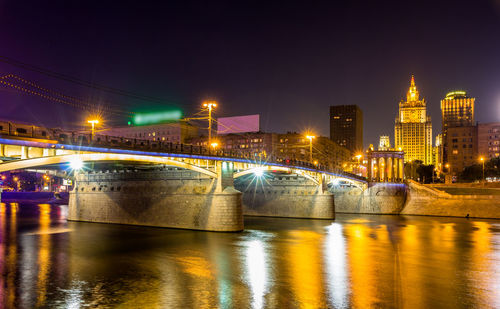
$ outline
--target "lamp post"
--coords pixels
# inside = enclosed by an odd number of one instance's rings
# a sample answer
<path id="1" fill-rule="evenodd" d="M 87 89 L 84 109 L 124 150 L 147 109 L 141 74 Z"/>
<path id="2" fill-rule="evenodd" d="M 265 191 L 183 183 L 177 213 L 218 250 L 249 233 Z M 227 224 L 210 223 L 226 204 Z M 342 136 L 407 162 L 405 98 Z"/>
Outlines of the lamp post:
<path id="1" fill-rule="evenodd" d="M 358 154 L 354 157 L 357 158 L 358 163 L 357 166 L 357 173 L 361 173 L 360 170 L 361 172 L 360 160 L 363 156 L 362 154 Z"/>
<path id="2" fill-rule="evenodd" d="M 482 157 L 481 155 L 480 160 L 482 164 L 482 177 L 484 183 L 485 181 L 485 175 L 484 162 L 485 160 L 483 156 Z"/>
<path id="3" fill-rule="evenodd" d="M 309 139 L 310 157 L 310 163 L 313 163 L 312 145 L 312 142 L 315 137 L 316 136 L 311 135 L 307 135 L 306 138 Z"/>
<path id="4" fill-rule="evenodd" d="M 86 121 L 91 124 L 91 140 L 93 140 L 95 132 L 95 125 L 98 124 L 99 124 L 99 120 L 95 119 L 91 119 L 91 120 Z"/>
<path id="5" fill-rule="evenodd" d="M 212 143 L 211 144 L 212 118 L 212 109 L 216 107 L 217 107 L 217 103 L 214 101 L 207 101 L 203 103 L 203 107 L 204 107 L 208 109 L 208 134 L 209 132 L 208 144 L 211 145 Z"/>

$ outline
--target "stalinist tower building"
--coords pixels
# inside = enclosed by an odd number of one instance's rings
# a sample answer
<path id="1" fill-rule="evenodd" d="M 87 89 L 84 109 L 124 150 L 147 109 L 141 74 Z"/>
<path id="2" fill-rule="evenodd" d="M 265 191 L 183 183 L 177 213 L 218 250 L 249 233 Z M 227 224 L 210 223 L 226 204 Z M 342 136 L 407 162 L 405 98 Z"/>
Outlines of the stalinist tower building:
<path id="1" fill-rule="evenodd" d="M 406 162 L 411 161 L 420 160 L 425 164 L 432 164 L 432 126 L 430 117 L 426 113 L 426 103 L 424 99 L 419 100 L 419 93 L 415 84 L 414 77 L 412 76 L 409 90 L 408 90 L 406 102 L 402 100 L 399 104 L 399 114 L 395 121 L 395 149 L 401 148 L 405 153 L 404 158 Z"/>

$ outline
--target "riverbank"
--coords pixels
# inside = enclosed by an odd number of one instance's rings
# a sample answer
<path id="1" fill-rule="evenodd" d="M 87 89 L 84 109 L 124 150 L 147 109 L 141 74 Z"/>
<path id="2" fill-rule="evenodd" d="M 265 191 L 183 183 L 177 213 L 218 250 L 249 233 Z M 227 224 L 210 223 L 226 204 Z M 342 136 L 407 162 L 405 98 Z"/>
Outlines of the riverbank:
<path id="1" fill-rule="evenodd" d="M 444 187 L 439 189 L 447 188 L 449 190 L 439 190 L 434 186 L 425 186 L 409 180 L 407 196 L 404 206 L 400 214 L 405 215 L 437 216 L 500 219 L 500 195 L 494 191 L 495 194 L 490 194 L 490 190 L 498 190 L 494 188 L 466 187 Z M 476 194 L 466 194 L 472 192 Z"/>

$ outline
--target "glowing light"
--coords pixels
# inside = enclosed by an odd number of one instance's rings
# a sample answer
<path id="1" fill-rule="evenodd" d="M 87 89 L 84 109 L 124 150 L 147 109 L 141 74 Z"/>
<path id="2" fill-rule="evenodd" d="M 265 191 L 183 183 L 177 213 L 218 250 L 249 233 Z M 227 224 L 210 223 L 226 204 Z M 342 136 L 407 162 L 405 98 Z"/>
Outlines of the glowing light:
<path id="1" fill-rule="evenodd" d="M 95 119 L 90 120 L 86 121 L 90 124 L 95 125 L 95 124 L 99 124 L 99 120 Z"/>
<path id="2" fill-rule="evenodd" d="M 172 121 L 180 119 L 182 116 L 182 112 L 179 110 L 174 110 L 170 111 L 167 111 L 151 113 L 137 114 L 134 116 L 133 121 L 135 125 L 145 125 L 158 123 Z"/>
<path id="3" fill-rule="evenodd" d="M 213 142 L 212 144 L 211 142 L 211 145 L 214 149 L 218 147 L 219 144 L 217 142 Z"/>
<path id="4" fill-rule="evenodd" d="M 313 135 L 307 135 L 306 138 L 310 140 L 311 142 L 313 138 L 314 140 L 315 136 Z"/>
<path id="5" fill-rule="evenodd" d="M 482 157 L 479 158 L 482 163 L 484 161 L 484 157 L 480 156 Z"/>
<path id="6" fill-rule="evenodd" d="M 81 159 L 77 158 L 73 158 L 70 162 L 70 165 L 71 169 L 75 170 L 79 170 L 83 168 L 83 161 Z"/>
<path id="7" fill-rule="evenodd" d="M 268 279 L 268 272 L 266 268 L 266 262 L 267 258 L 263 242 L 260 240 L 251 240 L 248 244 L 245 254 L 246 256 L 245 263 L 251 290 L 252 292 L 252 308 L 263 308 L 264 306 L 265 299 L 264 297 L 267 291 Z"/>
<path id="8" fill-rule="evenodd" d="M 264 172 L 263 168 L 259 167 L 259 168 L 254 169 L 254 175 L 258 177 L 259 177 L 263 176 Z"/>
<path id="9" fill-rule="evenodd" d="M 217 107 L 217 105 L 216 101 L 206 101 L 203 103 L 203 107 L 211 109 Z"/>

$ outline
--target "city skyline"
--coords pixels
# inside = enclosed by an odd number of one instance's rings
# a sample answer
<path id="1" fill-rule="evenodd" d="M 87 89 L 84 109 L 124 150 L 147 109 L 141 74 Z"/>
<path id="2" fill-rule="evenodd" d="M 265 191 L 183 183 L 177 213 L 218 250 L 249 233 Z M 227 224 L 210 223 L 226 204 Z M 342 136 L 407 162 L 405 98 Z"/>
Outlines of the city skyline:
<path id="1" fill-rule="evenodd" d="M 498 6 L 494 2 L 476 3 L 422 3 L 417 6 L 406 4 L 384 7 L 357 4 L 338 6 L 326 3 L 306 6 L 296 3 L 283 6 L 244 5 L 237 8 L 228 4 L 162 4 L 155 14 L 146 3 L 138 10 L 127 5 L 117 8 L 90 2 L 84 5 L 48 6 L 35 3 L 28 7 L 13 3 L 3 4 L 0 25 L 7 43 L 0 47 L 0 55 L 88 81 L 155 98 L 182 107 L 186 114 L 191 114 L 205 98 L 215 98 L 220 102 L 217 117 L 260 113 L 262 117 L 262 130 L 270 132 L 316 130 L 318 135 L 329 136 L 327 108 L 332 105 L 356 104 L 365 112 L 364 144 L 377 143 L 380 135 L 393 135 L 393 119 L 397 111 L 397 103 L 404 95 L 408 76 L 415 75 L 425 98 L 435 128 L 441 127 L 439 101 L 451 90 L 464 90 L 477 99 L 476 119 L 480 122 L 499 121 L 500 93 L 498 89 L 500 74 L 496 69 L 500 47 L 495 35 L 500 27 Z M 39 99 L 15 93 L 2 87 L 0 99 L 10 104 L 4 110 L 5 119 L 15 114 L 21 120 L 49 125 L 81 125 L 80 112 Z M 142 101 L 68 83 L 1 62 L 0 73 L 14 73 L 52 89 L 96 102 L 109 101 L 133 111 L 150 103 L 151 108 L 158 108 L 159 103 Z M 278 12 L 283 16 L 278 24 L 273 17 Z M 169 19 L 159 17 L 162 12 L 170 12 Z M 426 17 L 426 24 L 419 24 L 420 17 Z M 134 13 L 134 21 L 123 17 Z M 50 113 L 47 106 L 55 107 Z M 307 37 L 303 33 L 315 33 Z"/>

